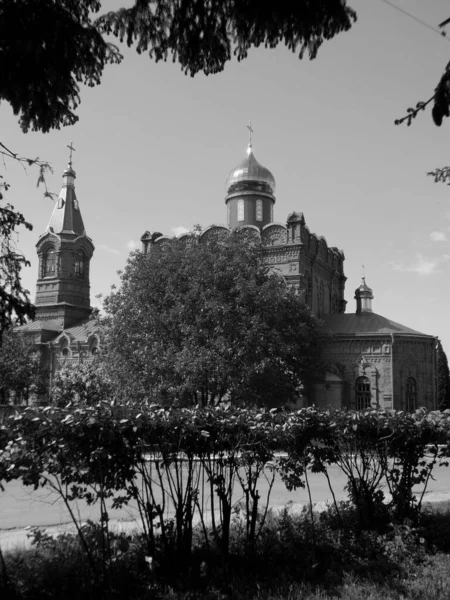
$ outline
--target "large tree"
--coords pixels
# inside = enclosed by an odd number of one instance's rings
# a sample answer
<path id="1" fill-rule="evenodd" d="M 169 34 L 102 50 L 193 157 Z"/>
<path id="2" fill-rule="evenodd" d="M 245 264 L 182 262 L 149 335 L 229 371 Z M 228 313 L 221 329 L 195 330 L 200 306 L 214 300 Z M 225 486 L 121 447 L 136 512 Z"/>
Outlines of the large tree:
<path id="1" fill-rule="evenodd" d="M 195 235 L 183 240 L 173 240 L 161 247 L 153 246 L 149 255 L 137 253 L 131 256 L 121 277 L 121 286 L 105 300 L 107 316 L 107 363 L 117 388 L 123 390 L 127 397 L 139 401 L 143 399 L 194 404 L 215 404 L 224 399 L 271 405 L 288 401 L 320 371 L 321 330 L 319 322 L 294 292 L 289 289 L 281 275 L 272 272 L 265 266 L 262 246 L 242 233 L 237 232 L 223 238 L 201 241 Z"/>
<path id="2" fill-rule="evenodd" d="M 74 123 L 79 119 L 75 112 L 80 100 L 80 82 L 91 86 L 99 84 L 106 64 L 120 62 L 122 57 L 117 47 L 106 40 L 106 35 L 112 34 L 136 49 L 138 53 L 148 52 L 151 59 L 158 61 L 170 58 L 179 63 L 186 74 L 194 75 L 201 71 L 206 74 L 220 72 L 234 54 L 239 61 L 247 57 L 248 49 L 262 45 L 273 48 L 281 42 L 301 57 L 307 52 L 314 59 L 323 41 L 349 29 L 357 14 L 342 0 L 288 0 L 272 3 L 256 0 L 134 0 L 132 6 L 104 14 L 95 20 L 93 16 L 109 4 L 100 0 L 3 0 L 0 4 L 0 99 L 10 103 L 24 131 L 30 129 L 45 131 Z"/>

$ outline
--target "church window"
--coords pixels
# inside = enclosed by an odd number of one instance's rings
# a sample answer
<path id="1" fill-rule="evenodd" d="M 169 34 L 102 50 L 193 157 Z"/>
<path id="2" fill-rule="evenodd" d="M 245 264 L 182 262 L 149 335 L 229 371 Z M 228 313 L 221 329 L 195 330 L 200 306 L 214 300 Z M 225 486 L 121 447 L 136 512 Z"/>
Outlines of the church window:
<path id="1" fill-rule="evenodd" d="M 256 220 L 258 221 L 262 221 L 263 219 L 263 204 L 262 200 L 258 199 L 256 202 Z"/>
<path id="2" fill-rule="evenodd" d="M 69 342 L 67 338 L 63 337 L 60 341 L 60 353 L 62 357 L 66 358 L 70 356 Z"/>
<path id="3" fill-rule="evenodd" d="M 355 384 L 355 409 L 359 411 L 360 410 L 364 410 L 371 407 L 371 390 L 370 381 L 368 377 L 363 376 L 357 378 Z"/>
<path id="4" fill-rule="evenodd" d="M 49 248 L 45 253 L 43 257 L 43 264 L 42 262 L 43 270 L 43 277 L 56 276 L 56 252 L 54 248 Z"/>
<path id="5" fill-rule="evenodd" d="M 74 267 L 75 276 L 79 278 L 84 278 L 85 268 L 85 259 L 84 254 L 82 251 L 78 251 L 80 252 L 77 252 L 75 260 Z"/>
<path id="6" fill-rule="evenodd" d="M 99 354 L 99 342 L 97 337 L 93 336 L 89 341 L 89 351 L 92 356 Z"/>
<path id="7" fill-rule="evenodd" d="M 417 408 L 417 384 L 415 378 L 409 377 L 406 382 L 405 395 L 405 410 L 408 412 L 414 412 Z"/>
<path id="8" fill-rule="evenodd" d="M 228 219 L 228 224 L 230 227 L 231 223 L 231 203 L 228 203 L 227 211 Z"/>
<path id="9" fill-rule="evenodd" d="M 240 221 L 244 221 L 244 200 L 238 200 L 238 204 L 237 208 L 238 214 L 237 220 Z"/>

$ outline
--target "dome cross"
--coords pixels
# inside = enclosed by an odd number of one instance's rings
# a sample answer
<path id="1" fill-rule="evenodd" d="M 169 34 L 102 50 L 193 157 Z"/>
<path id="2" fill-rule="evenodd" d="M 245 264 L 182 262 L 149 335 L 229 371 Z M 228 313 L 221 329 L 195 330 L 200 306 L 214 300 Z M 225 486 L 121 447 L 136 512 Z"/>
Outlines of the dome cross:
<path id="1" fill-rule="evenodd" d="M 71 141 L 69 145 L 66 146 L 70 149 L 69 162 L 69 167 L 72 168 L 72 152 L 76 150 L 73 146 L 73 142 Z"/>
<path id="2" fill-rule="evenodd" d="M 251 120 L 250 120 L 247 126 L 247 128 L 249 131 L 249 137 L 247 153 L 249 154 L 251 152 L 252 144 L 252 136 L 253 130 L 251 124 Z"/>

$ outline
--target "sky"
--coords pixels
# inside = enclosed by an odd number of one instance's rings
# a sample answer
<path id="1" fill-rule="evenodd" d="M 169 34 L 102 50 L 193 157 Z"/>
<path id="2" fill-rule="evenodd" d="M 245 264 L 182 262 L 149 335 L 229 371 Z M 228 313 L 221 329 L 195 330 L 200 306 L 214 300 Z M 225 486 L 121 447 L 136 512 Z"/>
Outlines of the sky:
<path id="1" fill-rule="evenodd" d="M 68 144 L 73 141 L 77 196 L 87 232 L 96 248 L 91 264 L 91 304 L 98 305 L 98 294 L 108 295 L 111 285 L 120 283 L 117 271 L 124 268 L 130 250 L 140 247 L 139 238 L 147 229 L 170 235 L 195 226 L 226 223 L 225 182 L 228 173 L 245 158 L 249 119 L 252 123 L 254 156 L 274 174 L 277 186 L 274 220 L 283 224 L 292 211 L 303 211 L 308 228 L 345 252 L 347 312 L 355 312 L 354 289 L 359 286 L 364 263 L 366 280 L 374 293 L 373 312 L 441 339 L 446 352 L 450 354 L 450 188 L 425 175 L 434 168 L 450 165 L 450 118 L 439 129 L 433 125 L 430 112 L 420 114 L 411 126 L 394 126 L 394 120 L 404 115 L 407 108 L 430 97 L 450 57 L 450 27 L 446 38 L 382 0 L 347 0 L 359 15 L 352 29 L 323 44 L 316 60 L 300 59 L 285 48 L 251 50 L 245 61 L 230 60 L 221 74 L 185 76 L 177 64 L 153 61 L 122 45 L 123 63 L 106 67 L 101 86 L 82 88 L 78 124 L 45 134 L 34 132 L 23 134 L 8 104 L 0 104 L 0 141 L 22 156 L 47 160 L 55 171 L 47 177 L 47 187 L 58 195 L 68 160 Z M 21 231 L 16 244 L 32 264 L 23 271 L 23 282 L 34 298 L 37 273 L 36 241 L 46 229 L 54 204 L 36 185 L 37 171 L 6 160 L 0 171 L 11 186 L 7 198 L 33 225 L 33 232 Z M 449 0 L 392 0 L 396 5 L 434 28 L 450 15 Z M 128 0 L 107 0 L 108 10 L 126 4 Z"/>

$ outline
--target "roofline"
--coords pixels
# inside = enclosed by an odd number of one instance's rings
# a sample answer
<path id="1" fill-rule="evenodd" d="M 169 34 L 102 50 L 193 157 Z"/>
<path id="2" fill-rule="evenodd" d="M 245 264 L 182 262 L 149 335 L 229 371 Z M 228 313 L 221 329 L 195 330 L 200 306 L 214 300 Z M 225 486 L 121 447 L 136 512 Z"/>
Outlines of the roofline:
<path id="1" fill-rule="evenodd" d="M 417 337 L 422 338 L 437 339 L 437 336 L 426 334 L 418 333 L 420 332 L 414 334 L 400 331 L 394 332 L 385 332 L 383 333 L 366 331 L 368 332 L 348 333 L 335 333 L 328 328 L 327 332 L 332 334 L 332 336 L 339 337 L 347 337 L 351 338 L 360 337 L 367 337 L 368 335 L 374 337 L 398 336 L 407 337 Z"/>

